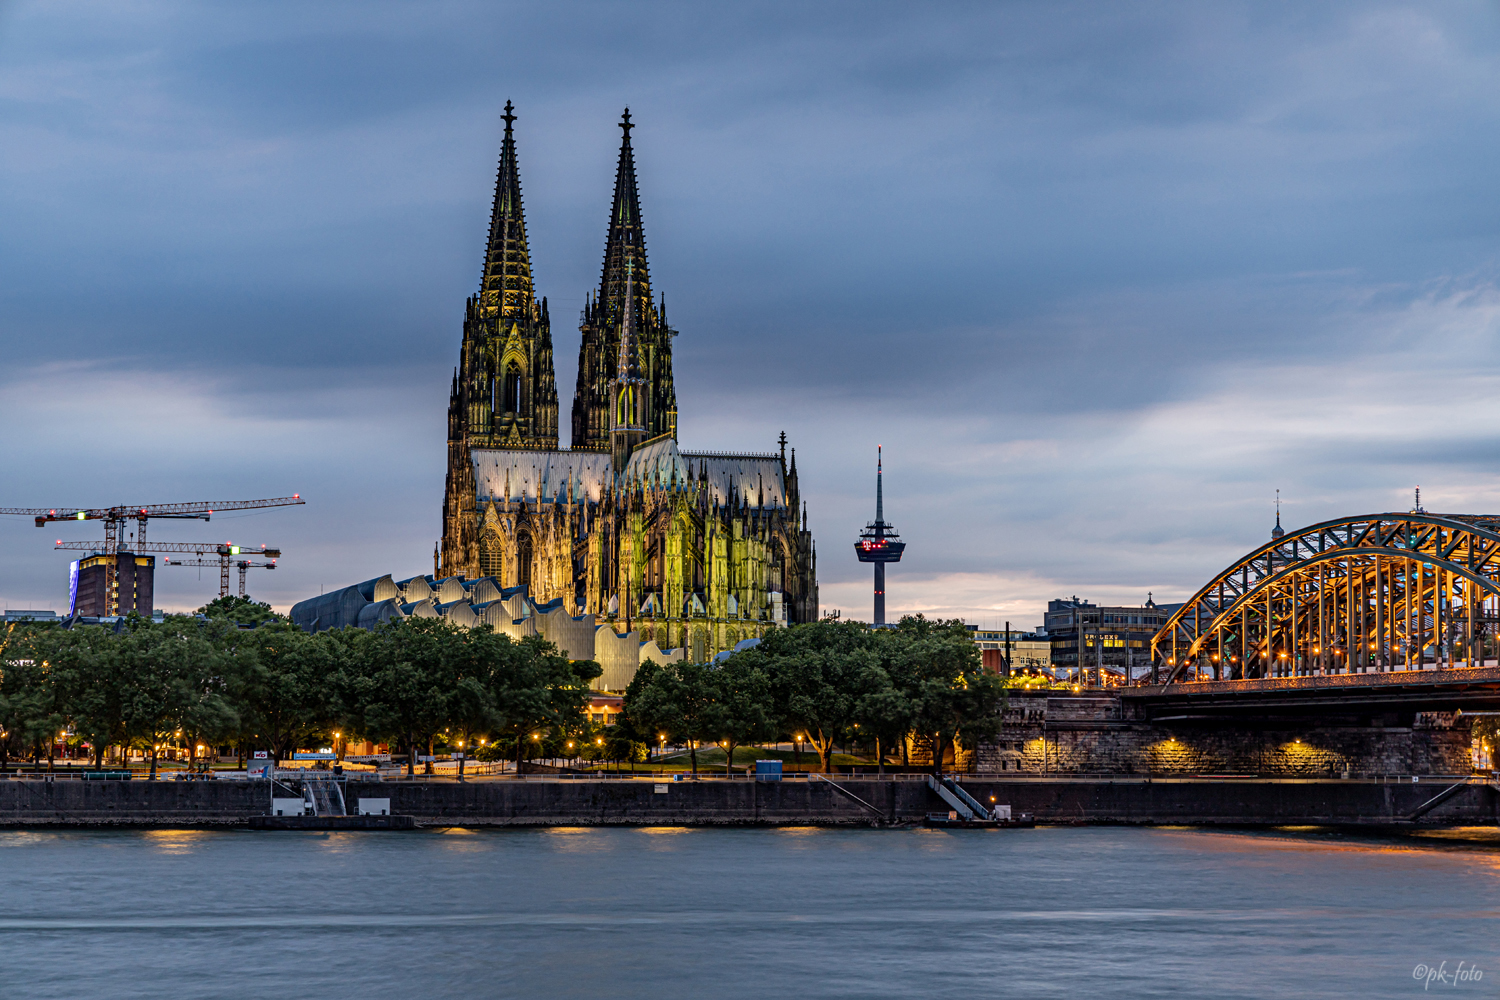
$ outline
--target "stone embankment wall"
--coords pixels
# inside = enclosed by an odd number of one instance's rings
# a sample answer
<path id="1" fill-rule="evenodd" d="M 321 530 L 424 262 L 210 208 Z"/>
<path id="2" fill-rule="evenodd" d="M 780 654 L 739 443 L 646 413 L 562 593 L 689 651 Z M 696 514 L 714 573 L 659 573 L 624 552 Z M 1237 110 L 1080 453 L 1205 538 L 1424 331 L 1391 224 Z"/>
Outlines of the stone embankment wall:
<path id="1" fill-rule="evenodd" d="M 99 781 L 23 779 L 0 780 L 0 825 L 241 825 L 251 816 L 268 812 L 269 798 L 265 782 L 231 781 Z"/>
<path id="2" fill-rule="evenodd" d="M 1011 804 L 1013 812 L 1031 812 L 1040 822 L 1065 823 L 1182 824 L 1251 826 L 1266 825 L 1405 825 L 1417 809 L 1454 784 L 1449 780 L 1385 782 L 1330 779 L 1295 779 L 1212 781 L 1184 779 L 1094 780 L 1065 779 L 1004 781 L 966 778 L 963 786 L 982 802 L 995 801 Z M 1492 785 L 1475 783 L 1419 817 L 1419 825 L 1493 825 L 1500 817 L 1500 796 Z"/>
<path id="3" fill-rule="evenodd" d="M 664 793 L 650 780 L 526 781 L 504 780 L 348 782 L 346 796 L 352 813 L 360 797 L 389 799 L 392 812 L 413 817 L 421 826 L 708 825 L 859 825 L 919 822 L 927 812 L 948 809 L 921 781 L 840 780 L 839 785 L 874 808 L 867 808 L 823 781 L 769 783 L 712 780 L 665 783 Z M 1249 780 L 1015 778 L 1011 780 L 965 777 L 962 784 L 982 803 L 1006 804 L 1045 823 L 1298 824 L 1386 824 L 1407 822 L 1417 809 L 1453 783 L 1447 781 Z M 267 812 L 266 786 L 258 782 L 101 782 L 0 780 L 0 826 L 234 826 Z M 1420 822 L 1437 825 L 1497 822 L 1497 791 L 1490 785 L 1473 783 L 1424 815 Z"/>
<path id="4" fill-rule="evenodd" d="M 1122 717 L 1122 700 L 1109 694 L 1040 693 L 1010 696 L 1000 737 L 978 748 L 974 769 L 981 773 L 1164 775 L 1182 774 L 1246 774 L 1324 777 L 1350 772 L 1358 774 L 1440 775 L 1469 773 L 1471 767 L 1469 731 L 1446 713 L 1422 713 L 1411 726 L 1318 725 L 1314 719 L 1301 728 L 1285 721 L 1265 729 L 1247 721 L 1221 720 L 1209 725 L 1200 720 L 1141 722 Z"/>

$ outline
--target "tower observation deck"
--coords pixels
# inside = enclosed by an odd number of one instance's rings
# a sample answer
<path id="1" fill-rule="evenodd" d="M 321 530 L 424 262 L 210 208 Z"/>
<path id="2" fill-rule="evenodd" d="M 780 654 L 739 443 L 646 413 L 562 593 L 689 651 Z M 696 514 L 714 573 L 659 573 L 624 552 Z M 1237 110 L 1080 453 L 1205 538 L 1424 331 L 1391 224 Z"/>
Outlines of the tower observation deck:
<path id="1" fill-rule="evenodd" d="M 854 544 L 859 562 L 874 563 L 874 625 L 885 625 L 885 564 L 900 562 L 905 546 L 893 525 L 883 521 L 883 462 L 879 445 L 877 451 L 877 481 L 876 518 L 860 533 L 860 540 Z"/>

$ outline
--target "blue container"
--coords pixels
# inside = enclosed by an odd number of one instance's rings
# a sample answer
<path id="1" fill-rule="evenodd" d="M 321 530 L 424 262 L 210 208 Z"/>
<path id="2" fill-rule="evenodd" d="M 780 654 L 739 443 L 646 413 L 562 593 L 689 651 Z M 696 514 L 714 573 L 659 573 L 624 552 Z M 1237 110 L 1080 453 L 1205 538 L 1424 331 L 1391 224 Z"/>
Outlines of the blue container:
<path id="1" fill-rule="evenodd" d="M 756 760 L 756 781 L 772 781 L 779 782 L 782 778 L 783 761 L 779 760 Z"/>

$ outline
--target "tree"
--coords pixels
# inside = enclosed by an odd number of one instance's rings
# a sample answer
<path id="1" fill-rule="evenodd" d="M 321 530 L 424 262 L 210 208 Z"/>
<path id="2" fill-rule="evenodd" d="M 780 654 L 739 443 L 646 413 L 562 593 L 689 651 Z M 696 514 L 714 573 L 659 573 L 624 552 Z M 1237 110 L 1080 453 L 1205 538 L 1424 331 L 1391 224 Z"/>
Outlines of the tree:
<path id="1" fill-rule="evenodd" d="M 627 692 L 626 713 L 642 721 L 648 720 L 677 740 L 688 743 L 693 775 L 697 774 L 696 750 L 698 741 L 714 738 L 720 721 L 715 704 L 719 693 L 711 665 L 698 663 L 677 662 L 660 667 L 637 692 L 633 701 Z"/>
<path id="2" fill-rule="evenodd" d="M 450 685 L 448 714 L 449 728 L 453 730 L 462 753 L 459 762 L 459 778 L 463 781 L 467 757 L 471 755 L 476 735 L 491 732 L 501 721 L 495 702 L 494 673 L 512 653 L 512 642 L 486 625 L 453 637 L 455 647 L 445 661 L 446 683 Z"/>
<path id="3" fill-rule="evenodd" d="M 221 619 L 239 624 L 256 625 L 277 620 L 287 620 L 282 616 L 276 615 L 268 603 L 257 602 L 250 598 L 226 594 L 199 608 L 196 613 L 214 619 Z"/>
<path id="4" fill-rule="evenodd" d="M 49 744 L 64 722 L 57 685 L 48 660 L 50 646 L 47 640 L 52 628 L 8 625 L 0 669 L 0 729 L 5 730 L 7 740 L 14 739 L 22 746 L 32 746 L 34 755 L 34 767 L 39 771 L 41 759 L 41 741 L 45 738 Z"/>
<path id="5" fill-rule="evenodd" d="M 159 749 L 165 741 L 179 734 L 184 724 L 191 725 L 199 712 L 222 718 L 230 712 L 220 691 L 215 690 L 215 679 L 224 677 L 225 657 L 203 636 L 194 622 L 178 619 L 158 626 L 135 618 L 115 640 L 120 651 L 120 680 L 123 726 L 127 740 L 150 751 L 150 780 L 157 778 Z"/>
<path id="6" fill-rule="evenodd" d="M 450 689 L 444 663 L 458 637 L 459 627 L 445 618 L 410 618 L 385 622 L 375 632 L 364 662 L 345 664 L 349 677 L 345 685 L 360 711 L 362 731 L 405 743 L 408 753 L 408 775 L 414 774 L 418 748 L 429 744 L 434 734 L 443 728 L 449 716 Z"/>
<path id="7" fill-rule="evenodd" d="M 102 768 L 105 749 L 111 744 L 125 741 L 124 711 L 120 645 L 108 631 L 98 626 L 81 626 L 70 629 L 51 628 L 38 636 L 38 647 L 44 659 L 49 662 L 65 701 L 67 716 L 75 733 L 92 746 L 95 769 Z"/>
<path id="8" fill-rule="evenodd" d="M 904 740 L 913 723 L 913 704 L 902 689 L 891 680 L 891 671 L 883 665 L 868 667 L 858 685 L 860 693 L 854 704 L 853 717 L 858 728 L 875 741 L 878 773 L 884 775 L 885 754 L 893 743 Z"/>
<path id="9" fill-rule="evenodd" d="M 624 694 L 622 708 L 614 723 L 615 730 L 622 737 L 652 746 L 658 746 L 662 737 L 666 734 L 666 727 L 641 713 L 648 704 L 640 701 L 639 695 L 653 680 L 662 668 L 660 664 L 652 659 L 640 664 Z"/>
<path id="10" fill-rule="evenodd" d="M 603 672 L 595 661 L 571 660 L 559 654 L 555 645 L 538 636 L 528 636 L 514 643 L 499 635 L 495 666 L 490 676 L 496 723 L 493 733 L 512 744 L 518 768 L 524 747 L 534 745 L 532 736 L 555 729 L 560 739 L 572 734 L 576 739 L 586 737 L 588 724 L 584 713 L 590 694 L 590 683 Z"/>
<path id="11" fill-rule="evenodd" d="M 1006 692 L 999 676 L 983 671 L 981 658 L 962 620 L 932 621 L 920 615 L 904 617 L 897 625 L 891 637 L 897 645 L 894 658 L 899 671 L 908 679 L 907 695 L 911 703 L 913 729 L 933 738 L 932 767 L 940 775 L 947 745 L 975 747 L 979 740 L 998 733 Z"/>
<path id="12" fill-rule="evenodd" d="M 719 665 L 709 665 L 709 675 L 713 696 L 709 724 L 722 738 L 726 751 L 725 774 L 731 774 L 734 750 L 745 743 L 771 738 L 775 732 L 769 682 L 763 670 L 750 660 L 731 657 Z"/>
<path id="13" fill-rule="evenodd" d="M 734 654 L 729 660 L 743 660 L 762 669 L 769 680 L 774 716 L 782 725 L 805 734 L 818 752 L 823 772 L 830 772 L 834 742 L 846 734 L 857 721 L 857 709 L 863 686 L 871 681 L 870 668 L 880 666 L 876 634 L 860 622 L 825 620 L 772 631 L 756 646 Z"/>
<path id="14" fill-rule="evenodd" d="M 240 734 L 262 742 L 271 751 L 273 767 L 311 739 L 324 733 L 333 714 L 333 697 L 339 664 L 337 654 L 345 648 L 325 634 L 310 636 L 286 620 L 275 620 L 251 630 L 221 627 L 217 635 L 232 666 L 228 671 L 234 699 L 240 709 L 238 725 Z"/>

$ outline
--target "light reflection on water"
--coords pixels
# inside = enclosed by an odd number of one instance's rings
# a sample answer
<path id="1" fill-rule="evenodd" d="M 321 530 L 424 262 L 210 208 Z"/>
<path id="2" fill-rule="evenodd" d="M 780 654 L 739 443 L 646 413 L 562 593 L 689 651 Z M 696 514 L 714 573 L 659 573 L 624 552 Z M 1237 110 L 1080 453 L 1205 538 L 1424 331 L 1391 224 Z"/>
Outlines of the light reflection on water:
<path id="1" fill-rule="evenodd" d="M 239 831 L 0 831 L 1 995 L 35 997 L 451 996 L 700 997 L 1355 997 L 1409 996 L 1422 986 L 1411 977 L 1417 963 L 1478 964 L 1486 978 L 1447 991 L 1489 997 L 1499 980 L 1500 840 L 1493 830 L 1433 831 L 1403 838 L 1356 837 L 1312 827 L 1235 834 L 1187 829 L 1071 828 L 1001 831 L 891 831 L 818 829 L 565 828 L 499 831 L 455 828 L 411 833 L 278 833 Z"/>

